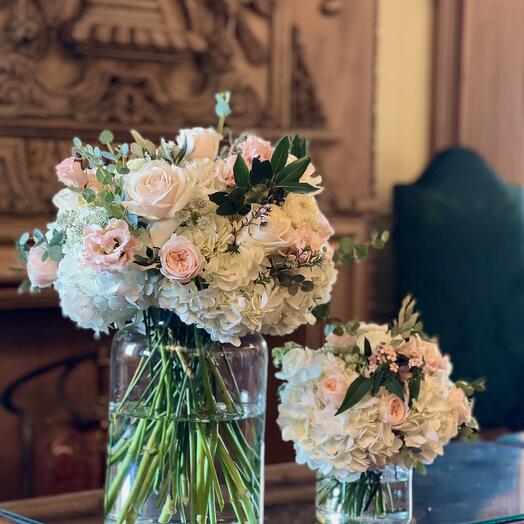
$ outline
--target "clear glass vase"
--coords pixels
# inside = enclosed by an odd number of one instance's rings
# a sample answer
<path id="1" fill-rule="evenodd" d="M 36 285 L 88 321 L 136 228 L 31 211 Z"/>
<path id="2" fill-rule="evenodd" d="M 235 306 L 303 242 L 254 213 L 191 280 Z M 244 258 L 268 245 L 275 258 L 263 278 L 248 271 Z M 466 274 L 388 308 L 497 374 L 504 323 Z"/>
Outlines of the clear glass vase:
<path id="1" fill-rule="evenodd" d="M 178 523 L 198 524 L 230 523 L 257 524 L 263 522 L 263 497 L 264 435 L 267 377 L 267 345 L 260 335 L 246 336 L 239 347 L 212 342 L 205 332 L 192 326 L 187 326 L 172 314 L 161 310 L 149 310 L 144 317 L 144 322 L 131 325 L 119 331 L 115 336 L 112 349 L 110 421 L 105 500 L 105 522 L 113 524 Z"/>
<path id="2" fill-rule="evenodd" d="M 412 514 L 412 470 L 403 467 L 388 465 L 384 469 L 355 474 L 347 480 L 343 482 L 331 477 L 317 476 L 316 505 L 316 513 L 318 521 L 322 524 L 359 524 L 363 523 L 400 524 L 411 522 Z"/>

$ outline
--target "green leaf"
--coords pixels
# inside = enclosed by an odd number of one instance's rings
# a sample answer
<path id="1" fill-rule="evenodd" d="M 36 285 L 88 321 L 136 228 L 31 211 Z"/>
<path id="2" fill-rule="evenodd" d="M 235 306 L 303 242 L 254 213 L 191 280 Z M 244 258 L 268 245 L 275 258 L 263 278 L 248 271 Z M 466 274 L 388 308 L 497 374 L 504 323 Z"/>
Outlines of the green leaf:
<path id="1" fill-rule="evenodd" d="M 62 258 L 62 250 L 61 246 L 57 245 L 53 245 L 48 248 L 47 252 L 50 259 L 56 262 L 60 262 Z"/>
<path id="2" fill-rule="evenodd" d="M 258 184 L 248 190 L 245 196 L 245 203 L 262 203 L 267 200 L 268 194 L 268 187 L 264 184 Z"/>
<path id="3" fill-rule="evenodd" d="M 317 322 L 318 323 L 319 323 L 328 318 L 330 313 L 330 304 L 329 302 L 327 303 L 318 305 L 312 310 L 312 314 L 313 314 Z"/>
<path id="4" fill-rule="evenodd" d="M 340 251 L 344 252 L 345 253 L 351 253 L 354 247 L 354 243 L 353 238 L 349 236 L 344 236 L 340 241 L 339 247 Z"/>
<path id="5" fill-rule="evenodd" d="M 79 137 L 74 137 L 73 139 L 73 143 L 75 147 L 80 148 L 82 147 L 82 142 Z"/>
<path id="6" fill-rule="evenodd" d="M 24 232 L 20 237 L 18 241 L 19 244 L 23 246 L 24 245 L 27 243 L 30 237 L 29 233 L 28 232 Z"/>
<path id="7" fill-rule="evenodd" d="M 358 376 L 351 384 L 348 389 L 346 393 L 345 397 L 341 405 L 337 411 L 336 415 L 340 414 L 346 411 L 356 404 L 371 390 L 372 383 L 371 379 L 362 376 Z"/>
<path id="8" fill-rule="evenodd" d="M 117 218 L 123 218 L 125 215 L 125 210 L 124 208 L 120 206 L 115 204 L 112 204 L 107 207 L 112 215 Z"/>
<path id="9" fill-rule="evenodd" d="M 306 156 L 308 152 L 309 146 L 309 141 L 306 139 L 302 139 L 296 134 L 291 141 L 291 148 L 290 153 L 299 158 Z"/>
<path id="10" fill-rule="evenodd" d="M 271 165 L 274 173 L 278 173 L 285 165 L 289 155 L 290 145 L 290 141 L 288 136 L 285 136 L 278 142 L 273 152 L 271 159 Z"/>
<path id="11" fill-rule="evenodd" d="M 91 189 L 89 188 L 85 188 L 87 189 L 82 190 L 82 196 L 87 203 L 92 203 L 96 200 L 96 196 L 95 192 Z"/>
<path id="12" fill-rule="evenodd" d="M 355 255 L 358 260 L 362 260 L 367 257 L 368 253 L 368 247 L 365 245 L 356 245 L 355 248 Z"/>
<path id="13" fill-rule="evenodd" d="M 399 379 L 393 374 L 389 374 L 386 378 L 383 384 L 386 389 L 392 393 L 396 395 L 402 400 L 404 400 L 404 393 L 403 386 Z"/>
<path id="14" fill-rule="evenodd" d="M 279 171 L 275 178 L 276 184 L 279 188 L 288 183 L 297 183 L 300 179 L 306 170 L 310 163 L 311 159 L 308 157 L 304 157 L 296 160 L 288 164 Z"/>
<path id="15" fill-rule="evenodd" d="M 254 157 L 252 165 L 250 179 L 252 186 L 256 185 L 262 182 L 271 180 L 273 176 L 273 170 L 269 161 L 260 161 L 259 157 Z"/>
<path id="16" fill-rule="evenodd" d="M 368 339 L 366 337 L 364 340 L 364 354 L 366 357 L 370 357 L 372 353 L 372 350 L 371 345 Z"/>
<path id="17" fill-rule="evenodd" d="M 216 101 L 215 110 L 215 114 L 219 117 L 226 118 L 232 113 L 229 103 L 232 94 L 228 91 L 224 92 L 219 92 L 214 95 Z"/>
<path id="18" fill-rule="evenodd" d="M 114 139 L 114 136 L 112 132 L 108 130 L 104 130 L 100 133 L 99 138 L 99 140 L 101 144 L 107 145 L 111 143 Z"/>
<path id="19" fill-rule="evenodd" d="M 209 195 L 209 200 L 217 205 L 219 205 L 226 201 L 229 193 L 221 191 L 222 192 L 216 192 Z"/>
<path id="20" fill-rule="evenodd" d="M 318 190 L 319 189 L 307 183 L 290 183 L 283 185 L 279 184 L 278 187 L 288 192 L 288 193 L 307 194 Z"/>
<path id="21" fill-rule="evenodd" d="M 248 168 L 244 160 L 240 154 L 238 154 L 233 169 L 235 182 L 238 187 L 245 187 L 245 188 L 249 187 L 250 181 L 250 173 Z"/>
<path id="22" fill-rule="evenodd" d="M 372 395 L 376 395 L 383 384 L 387 374 L 387 371 L 383 368 L 381 368 L 374 373 L 372 377 L 372 389 L 371 393 Z"/>
<path id="23" fill-rule="evenodd" d="M 310 292 L 314 290 L 315 288 L 315 286 L 313 282 L 309 280 L 305 280 L 300 286 L 300 289 L 305 292 Z"/>
<path id="24" fill-rule="evenodd" d="M 221 216 L 228 216 L 233 215 L 237 212 L 238 208 L 238 207 L 233 201 L 227 200 L 218 206 L 216 213 Z"/>
<path id="25" fill-rule="evenodd" d="M 413 401 L 417 400 L 420 392 L 421 376 L 421 370 L 415 367 L 412 371 L 412 376 L 409 382 L 409 407 L 413 406 L 412 405 Z"/>

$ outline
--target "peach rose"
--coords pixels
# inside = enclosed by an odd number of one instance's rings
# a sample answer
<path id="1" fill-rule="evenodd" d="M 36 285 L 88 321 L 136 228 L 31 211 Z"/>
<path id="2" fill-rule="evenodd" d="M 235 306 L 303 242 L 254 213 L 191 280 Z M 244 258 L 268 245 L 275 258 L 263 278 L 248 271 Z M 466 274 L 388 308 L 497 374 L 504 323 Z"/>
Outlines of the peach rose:
<path id="1" fill-rule="evenodd" d="M 187 155 L 194 159 L 208 158 L 213 159 L 217 156 L 220 142 L 223 138 L 221 134 L 220 134 L 212 128 L 195 127 L 190 129 L 181 129 L 177 137 L 177 144 L 181 147 L 186 143 L 187 151 Z"/>
<path id="2" fill-rule="evenodd" d="M 205 260 L 200 253 L 197 247 L 189 240 L 186 237 L 173 234 L 170 238 L 159 251 L 161 266 L 161 273 L 169 279 L 175 281 L 182 283 L 186 283 L 195 277 L 199 275 L 202 270 Z"/>
<path id="3" fill-rule="evenodd" d="M 399 428 L 406 422 L 409 414 L 407 403 L 402 400 L 395 394 L 389 393 L 382 398 L 381 408 L 382 418 L 382 422 L 389 424 L 394 428 Z"/>
<path id="4" fill-rule="evenodd" d="M 140 216 L 153 220 L 159 220 L 173 217 L 175 213 L 183 208 L 190 199 L 193 193 L 193 186 L 186 177 L 183 169 L 170 164 L 163 160 L 153 160 L 144 163 L 138 170 L 130 172 L 126 177 L 124 187 L 129 199 L 123 202 L 124 206 L 132 212 Z"/>
<path id="5" fill-rule="evenodd" d="M 73 157 L 68 157 L 55 166 L 57 176 L 60 182 L 67 186 L 72 186 L 80 188 L 85 187 L 88 181 L 88 176 L 83 170 L 80 163 Z"/>
<path id="6" fill-rule="evenodd" d="M 48 257 L 45 261 L 42 260 L 45 250 L 43 245 L 30 248 L 27 261 L 27 269 L 28 277 L 33 287 L 43 288 L 50 287 L 56 279 L 58 265 L 55 261 Z"/>
<path id="7" fill-rule="evenodd" d="M 340 373 L 333 373 L 323 378 L 318 385 L 318 393 L 319 397 L 326 406 L 330 406 L 336 408 L 338 408 L 342 402 L 346 394 L 348 387 L 348 382 L 345 376 Z"/>
<path id="8" fill-rule="evenodd" d="M 448 402 L 451 406 L 457 417 L 459 425 L 464 424 L 470 421 L 472 417 L 472 410 L 471 405 L 464 392 L 461 388 L 453 387 L 449 392 L 447 398 Z"/>
<path id="9" fill-rule="evenodd" d="M 98 271 L 102 271 L 119 272 L 132 263 L 134 250 L 139 243 L 132 235 L 126 222 L 119 219 L 111 219 L 105 228 L 96 225 L 92 225 L 86 228 L 83 239 L 82 250 L 84 265 Z"/>
<path id="10" fill-rule="evenodd" d="M 239 149 L 243 158 L 249 166 L 252 164 L 254 158 L 258 157 L 261 161 L 270 160 L 272 156 L 273 151 L 271 143 L 255 135 L 249 135 L 245 141 L 241 142 L 238 146 Z"/>

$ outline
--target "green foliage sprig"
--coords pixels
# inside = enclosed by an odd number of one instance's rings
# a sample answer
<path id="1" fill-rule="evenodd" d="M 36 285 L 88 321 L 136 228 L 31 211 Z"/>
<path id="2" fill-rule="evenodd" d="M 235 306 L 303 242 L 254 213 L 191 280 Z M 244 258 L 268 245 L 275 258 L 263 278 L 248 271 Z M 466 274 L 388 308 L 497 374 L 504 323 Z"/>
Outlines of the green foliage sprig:
<path id="1" fill-rule="evenodd" d="M 252 204 L 265 205 L 275 203 L 280 203 L 285 199 L 285 195 L 289 193 L 305 194 L 315 192 L 317 188 L 308 183 L 300 182 L 300 179 L 310 164 L 311 160 L 307 155 L 307 141 L 298 137 L 291 139 L 285 135 L 277 144 L 270 160 L 261 161 L 258 157 L 254 159 L 250 170 L 242 156 L 238 153 L 233 169 L 233 173 L 236 186 L 228 191 L 217 192 L 210 195 L 210 200 L 218 205 L 217 214 L 224 216 L 245 216 L 252 210 Z M 289 154 L 294 154 L 293 151 L 303 156 L 286 165 Z"/>

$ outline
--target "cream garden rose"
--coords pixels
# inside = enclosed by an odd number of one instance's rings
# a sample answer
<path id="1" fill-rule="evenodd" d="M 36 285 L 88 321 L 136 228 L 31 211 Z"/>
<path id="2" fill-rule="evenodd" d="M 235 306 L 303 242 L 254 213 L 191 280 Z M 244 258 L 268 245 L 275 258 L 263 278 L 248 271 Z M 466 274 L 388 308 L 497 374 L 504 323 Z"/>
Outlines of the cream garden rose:
<path id="1" fill-rule="evenodd" d="M 291 230 L 291 221 L 285 212 L 277 204 L 271 204 L 265 207 L 260 217 L 252 219 L 249 215 L 250 224 L 242 232 L 240 236 L 240 241 L 245 241 L 250 239 L 259 243 L 265 246 L 267 250 L 271 251 L 277 248 L 281 249 L 290 246 L 292 242 L 287 236 Z"/>
<path id="2" fill-rule="evenodd" d="M 185 206 L 193 194 L 194 186 L 185 175 L 184 169 L 170 164 L 164 160 L 154 160 L 146 162 L 137 170 L 126 175 L 124 187 L 128 198 L 122 203 L 126 208 L 137 215 L 152 220 L 159 220 L 171 217 Z"/>
<path id="3" fill-rule="evenodd" d="M 177 144 L 181 147 L 186 146 L 188 155 L 193 159 L 205 158 L 214 159 L 217 155 L 220 142 L 223 136 L 211 128 L 194 127 L 189 129 L 181 129 L 177 137 Z"/>
<path id="4" fill-rule="evenodd" d="M 325 405 L 331 406 L 338 409 L 343 400 L 348 388 L 348 379 L 341 373 L 333 373 L 324 377 L 320 382 L 318 386 L 319 398 L 323 401 Z"/>
<path id="5" fill-rule="evenodd" d="M 205 261 L 198 249 L 192 242 L 182 235 L 173 234 L 160 250 L 159 254 L 161 265 L 160 272 L 170 280 L 182 283 L 187 283 L 195 277 L 199 275 L 202 270 Z"/>
<path id="6" fill-rule="evenodd" d="M 44 260 L 41 259 L 44 256 L 45 250 L 41 244 L 40 246 L 32 247 L 29 252 L 27 262 L 27 271 L 30 282 L 33 287 L 43 288 L 50 287 L 55 282 L 56 278 L 58 265 L 55 261 L 48 257 Z"/>
<path id="7" fill-rule="evenodd" d="M 389 424 L 395 429 L 399 428 L 407 421 L 409 413 L 408 407 L 406 402 L 402 400 L 396 395 L 391 393 L 384 396 L 381 400 L 382 421 Z"/>

